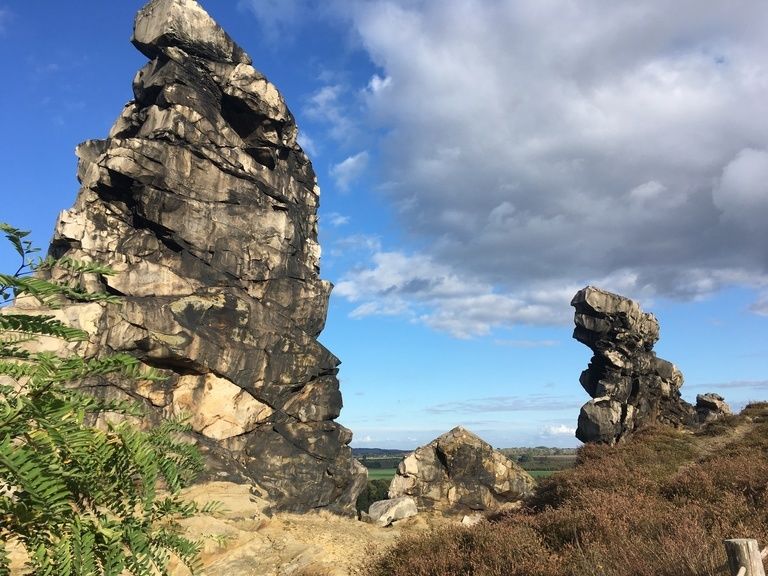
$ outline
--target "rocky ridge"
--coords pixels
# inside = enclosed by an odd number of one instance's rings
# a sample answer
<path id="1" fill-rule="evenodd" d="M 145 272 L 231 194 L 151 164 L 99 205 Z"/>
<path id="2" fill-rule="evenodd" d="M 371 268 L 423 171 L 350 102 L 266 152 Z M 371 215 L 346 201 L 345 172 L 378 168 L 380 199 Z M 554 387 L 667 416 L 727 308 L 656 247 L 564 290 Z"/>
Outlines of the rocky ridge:
<path id="1" fill-rule="evenodd" d="M 388 495 L 391 500 L 409 495 L 414 498 L 419 509 L 455 513 L 462 512 L 495 510 L 507 504 L 518 502 L 532 491 L 535 482 L 529 474 L 489 444 L 465 428 L 458 426 L 424 446 L 417 449 L 402 460 L 390 485 Z"/>
<path id="2" fill-rule="evenodd" d="M 637 303 L 627 298 L 588 285 L 578 292 L 570 303 L 575 309 L 575 329 L 572 337 L 590 348 L 594 354 L 587 369 L 582 372 L 580 382 L 592 399 L 583 406 L 579 416 L 576 435 L 582 442 L 616 443 L 642 426 L 657 423 L 678 427 L 696 425 L 696 410 L 681 398 L 680 389 L 683 383 L 683 375 L 671 362 L 657 357 L 652 348 L 659 338 L 659 323 L 652 314 L 643 312 Z"/>
<path id="3" fill-rule="evenodd" d="M 74 206 L 60 215 L 49 252 L 53 257 L 100 262 L 114 269 L 116 275 L 80 278 L 63 264 L 50 271 L 50 277 L 121 296 L 122 305 L 63 303 L 60 315 L 92 335 L 77 351 L 89 357 L 125 351 L 169 375 L 165 382 L 97 381 L 86 383 L 104 397 L 139 400 L 149 409 L 146 425 L 176 414 L 190 414 L 195 438 L 207 456 L 212 477 L 255 482 L 280 509 L 299 511 L 322 508 L 351 514 L 367 473 L 350 454 L 351 432 L 334 421 L 343 406 L 337 376 L 339 360 L 316 340 L 324 325 L 331 285 L 319 277 L 320 249 L 317 240 L 318 187 L 312 165 L 296 141 L 297 125 L 276 87 L 251 66 L 251 60 L 194 0 L 153 0 L 137 13 L 132 42 L 150 60 L 133 80 L 134 99 L 127 104 L 105 140 L 89 140 L 77 148 L 80 189 Z"/>

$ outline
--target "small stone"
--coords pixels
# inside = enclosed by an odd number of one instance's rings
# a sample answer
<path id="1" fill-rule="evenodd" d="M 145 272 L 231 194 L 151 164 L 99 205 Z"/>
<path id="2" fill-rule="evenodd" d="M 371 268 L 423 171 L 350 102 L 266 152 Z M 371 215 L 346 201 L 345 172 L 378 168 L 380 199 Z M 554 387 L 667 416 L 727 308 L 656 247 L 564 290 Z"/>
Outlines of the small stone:
<path id="1" fill-rule="evenodd" d="M 472 527 L 482 522 L 486 518 L 481 514 L 473 514 L 471 515 L 464 515 L 461 521 L 461 525 L 468 527 Z"/>

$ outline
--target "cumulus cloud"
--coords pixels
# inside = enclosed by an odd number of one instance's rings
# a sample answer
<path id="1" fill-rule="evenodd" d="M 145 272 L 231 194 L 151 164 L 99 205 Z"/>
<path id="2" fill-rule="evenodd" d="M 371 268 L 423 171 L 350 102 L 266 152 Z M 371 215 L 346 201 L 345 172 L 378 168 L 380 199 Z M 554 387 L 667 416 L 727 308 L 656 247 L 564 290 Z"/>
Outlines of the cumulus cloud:
<path id="1" fill-rule="evenodd" d="M 342 191 L 348 191 L 352 183 L 361 177 L 367 168 L 369 160 L 369 153 L 363 150 L 362 152 L 348 157 L 341 162 L 332 166 L 329 171 L 335 182 L 337 187 Z"/>
<path id="2" fill-rule="evenodd" d="M 419 255 L 392 251 L 373 254 L 369 266 L 342 281 L 344 296 L 370 304 L 360 314 L 403 300 L 401 307 L 434 327 L 459 335 L 483 333 L 495 325 L 550 321 L 570 316 L 567 291 L 592 283 L 633 296 L 702 297 L 732 282 L 758 287 L 768 281 L 768 129 L 768 115 L 763 114 L 768 82 L 768 37 L 757 23 L 768 21 L 768 4 L 759 0 L 737 0 L 736 5 L 690 0 L 607 4 L 590 0 L 566 5 L 529 0 L 486 2 L 479 0 L 374 0 L 350 5 L 350 16 L 363 46 L 380 70 L 363 91 L 369 117 L 384 127 L 381 189 L 389 196 L 406 231 L 427 247 Z M 559 288 L 562 298 L 556 302 L 540 296 Z"/>
<path id="3" fill-rule="evenodd" d="M 380 242 L 366 243 L 366 237 L 355 237 L 354 246 L 363 254 L 369 253 L 370 265 L 349 270 L 336 284 L 334 294 L 360 304 L 353 312 L 354 317 L 401 314 L 459 338 L 468 338 L 489 334 L 494 328 L 522 324 L 540 324 L 559 325 L 571 323 L 573 312 L 569 305 L 572 295 L 584 285 L 560 281 L 539 281 L 513 291 L 502 292 L 494 285 L 475 276 L 468 276 L 456 266 L 441 263 L 430 255 L 381 250 Z M 627 294 L 635 284 L 635 276 L 623 270 L 598 280 L 597 284 L 610 287 Z M 508 345 L 533 347 L 533 342 L 509 341 Z M 536 345 L 553 345 L 549 342 L 537 342 Z M 641 290 L 634 290 L 638 294 L 646 294 Z"/>
<path id="4" fill-rule="evenodd" d="M 758 299 L 754 302 L 750 308 L 751 311 L 757 314 L 764 316 L 768 316 L 768 291 L 763 291 L 760 295 Z"/>
<path id="5" fill-rule="evenodd" d="M 362 302 L 352 314 L 357 317 L 380 314 L 391 314 L 396 311 L 460 338 L 486 334 L 495 326 L 539 322 L 561 323 L 567 321 L 567 316 L 554 314 L 553 301 L 561 301 L 572 290 L 543 290 L 539 293 L 516 296 L 496 292 L 491 284 L 461 276 L 448 266 L 437 262 L 425 255 L 408 255 L 401 252 L 376 251 L 371 258 L 374 265 L 370 268 L 353 270 L 344 275 L 336 285 L 335 293 L 353 302 Z"/>

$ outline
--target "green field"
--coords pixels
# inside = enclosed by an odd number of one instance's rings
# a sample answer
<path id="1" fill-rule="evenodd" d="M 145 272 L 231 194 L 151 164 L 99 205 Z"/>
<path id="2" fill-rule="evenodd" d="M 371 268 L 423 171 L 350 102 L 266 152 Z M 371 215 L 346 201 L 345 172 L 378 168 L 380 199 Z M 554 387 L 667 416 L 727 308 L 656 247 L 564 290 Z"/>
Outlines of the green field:
<path id="1" fill-rule="evenodd" d="M 390 480 L 395 474 L 397 468 L 383 468 L 379 469 L 375 468 L 368 468 L 368 476 L 369 480 L 381 479 Z M 528 473 L 535 478 L 543 478 L 551 475 L 555 472 L 551 470 L 528 470 Z"/>
<path id="2" fill-rule="evenodd" d="M 368 468 L 368 476 L 369 480 L 382 479 L 388 480 L 392 478 L 395 474 L 397 468 Z"/>
<path id="3" fill-rule="evenodd" d="M 536 479 L 543 478 L 547 477 L 556 472 L 552 470 L 527 470 L 527 471 L 532 477 Z"/>

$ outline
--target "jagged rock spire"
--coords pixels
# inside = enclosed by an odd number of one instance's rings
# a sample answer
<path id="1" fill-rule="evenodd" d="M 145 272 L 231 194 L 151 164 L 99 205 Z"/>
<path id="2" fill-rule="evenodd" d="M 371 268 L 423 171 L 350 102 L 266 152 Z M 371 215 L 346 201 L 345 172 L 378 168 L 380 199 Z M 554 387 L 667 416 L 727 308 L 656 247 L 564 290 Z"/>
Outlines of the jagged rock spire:
<path id="1" fill-rule="evenodd" d="M 50 253 L 109 264 L 117 275 L 87 279 L 91 287 L 122 295 L 123 306 L 68 304 L 63 312 L 93 335 L 83 352 L 90 355 L 127 350 L 149 365 L 169 371 L 164 383 L 93 382 L 104 396 L 139 398 L 149 409 L 148 422 L 186 412 L 215 475 L 253 479 L 284 509 L 301 510 L 324 507 L 350 513 L 365 481 L 365 471 L 350 455 L 351 432 L 334 422 L 342 406 L 337 375 L 339 360 L 316 341 L 325 321 L 331 284 L 320 279 L 316 221 L 319 193 L 311 163 L 296 142 L 297 127 L 277 88 L 251 66 L 250 59 L 194 0 L 152 0 L 136 16 L 133 42 L 150 60 L 133 81 L 134 98 L 125 108 L 105 140 L 92 140 L 78 146 L 80 190 L 74 206 L 60 215 Z M 64 268 L 51 271 L 56 278 L 70 274 Z"/>
<path id="2" fill-rule="evenodd" d="M 683 383 L 683 375 L 673 364 L 656 356 L 652 349 L 659 337 L 659 323 L 652 314 L 643 312 L 637 303 L 627 298 L 588 285 L 578 292 L 570 303 L 575 309 L 575 329 L 572 337 L 590 348 L 594 353 L 587 369 L 581 373 L 580 382 L 592 399 L 583 406 L 579 416 L 576 437 L 585 442 L 596 442 L 612 444 L 626 437 L 639 428 L 657 422 L 677 427 L 692 425 L 697 421 L 694 408 L 682 399 L 679 390 Z"/>

